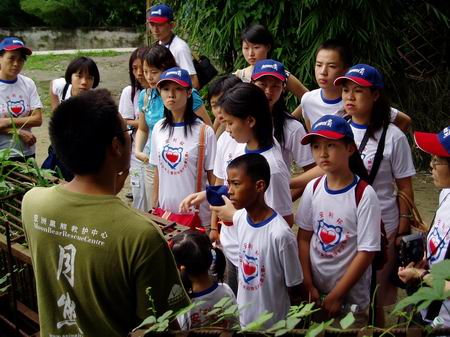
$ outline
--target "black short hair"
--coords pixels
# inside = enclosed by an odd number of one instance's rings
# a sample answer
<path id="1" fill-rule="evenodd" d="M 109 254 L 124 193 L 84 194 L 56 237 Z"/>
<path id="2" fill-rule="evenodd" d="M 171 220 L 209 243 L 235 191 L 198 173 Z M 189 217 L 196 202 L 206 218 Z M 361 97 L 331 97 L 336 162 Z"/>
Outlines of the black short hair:
<path id="1" fill-rule="evenodd" d="M 178 66 L 173 55 L 170 50 L 166 47 L 158 44 L 155 44 L 148 50 L 144 57 L 144 61 L 150 66 L 156 67 L 158 69 L 162 71 Z"/>
<path id="2" fill-rule="evenodd" d="M 15 49 L 18 50 L 21 54 L 21 56 L 25 62 L 27 60 L 27 56 L 28 56 L 26 53 L 25 49 L 21 48 L 19 49 Z M 5 49 L 1 50 L 0 51 L 0 56 L 3 56 L 7 50 L 3 50 Z"/>
<path id="3" fill-rule="evenodd" d="M 343 39 L 329 39 L 322 43 L 317 50 L 316 55 L 322 50 L 333 50 L 339 53 L 340 56 L 342 61 L 345 68 L 350 68 L 353 64 L 353 55 L 351 47 L 348 43 L 348 42 Z"/>
<path id="4" fill-rule="evenodd" d="M 90 75 L 94 77 L 93 88 L 97 87 L 100 81 L 100 76 L 98 68 L 94 60 L 88 57 L 81 56 L 71 61 L 68 66 L 65 73 L 65 79 L 66 83 L 71 83 L 72 78 L 72 74 L 79 72 L 86 72 Z"/>
<path id="5" fill-rule="evenodd" d="M 239 83 L 224 93 L 219 102 L 219 104 L 225 112 L 241 119 L 245 119 L 252 116 L 255 120 L 254 133 L 260 147 L 266 147 L 274 144 L 273 131 L 273 122 L 268 101 L 263 91 L 255 85 L 251 83 Z"/>
<path id="6" fill-rule="evenodd" d="M 177 265 L 179 267 L 183 265 L 185 268 L 185 273 L 192 276 L 199 276 L 206 273 L 209 271 L 216 275 L 219 281 L 223 281 L 226 262 L 223 252 L 218 248 L 213 248 L 209 237 L 205 234 L 198 231 L 189 230 L 173 238 L 171 244 L 172 251 Z M 187 291 L 192 290 L 189 279 L 182 274 L 183 283 Z"/>
<path id="7" fill-rule="evenodd" d="M 233 74 L 229 74 L 220 77 L 214 80 L 214 81 L 209 84 L 208 91 L 208 101 L 210 101 L 212 97 L 221 95 L 222 94 L 233 87 L 237 84 L 242 83 L 241 79 L 240 79 L 236 76 Z"/>
<path id="8" fill-rule="evenodd" d="M 231 168 L 244 170 L 246 175 L 250 177 L 255 183 L 259 180 L 263 180 L 266 185 L 266 190 L 270 183 L 270 175 L 271 177 L 270 167 L 267 160 L 263 155 L 256 153 L 249 153 L 240 156 L 232 160 L 227 167 L 227 169 L 231 169 Z"/>
<path id="9" fill-rule="evenodd" d="M 269 59 L 270 53 L 274 48 L 274 41 L 272 35 L 268 29 L 262 25 L 257 23 L 253 23 L 244 30 L 241 34 L 241 46 L 244 41 L 256 44 L 262 44 L 270 47 L 268 55 Z"/>
<path id="10" fill-rule="evenodd" d="M 121 117 L 117 107 L 109 91 L 105 89 L 87 91 L 63 101 L 55 110 L 49 124 L 49 132 L 52 145 L 56 152 L 57 156 L 69 170 L 75 174 L 84 175 L 97 173 L 102 167 L 104 163 L 107 149 L 111 143 L 113 137 L 117 136 L 120 141 L 125 143 L 125 137 L 122 131 Z"/>

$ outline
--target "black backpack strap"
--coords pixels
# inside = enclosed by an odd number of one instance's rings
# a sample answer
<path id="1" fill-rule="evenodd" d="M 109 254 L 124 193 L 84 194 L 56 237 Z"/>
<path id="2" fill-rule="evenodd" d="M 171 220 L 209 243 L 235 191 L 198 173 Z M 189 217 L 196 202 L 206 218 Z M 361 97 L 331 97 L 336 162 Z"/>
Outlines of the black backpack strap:
<path id="1" fill-rule="evenodd" d="M 386 136 L 388 125 L 387 125 L 383 127 L 383 130 L 379 141 L 374 159 L 373 165 L 370 172 L 369 179 L 369 184 L 372 185 L 375 179 L 382 160 L 383 158 L 383 152 L 384 152 Z"/>
<path id="2" fill-rule="evenodd" d="M 69 87 L 70 85 L 70 83 L 66 83 L 63 89 L 62 96 L 62 101 L 64 101 L 66 99 L 66 95 Z"/>

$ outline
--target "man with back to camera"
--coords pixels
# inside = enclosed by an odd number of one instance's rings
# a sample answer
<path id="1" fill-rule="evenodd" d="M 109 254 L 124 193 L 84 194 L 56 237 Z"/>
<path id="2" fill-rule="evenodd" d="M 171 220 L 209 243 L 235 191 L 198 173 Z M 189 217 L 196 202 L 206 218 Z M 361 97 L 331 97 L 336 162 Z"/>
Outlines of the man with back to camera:
<path id="1" fill-rule="evenodd" d="M 175 25 L 172 8 L 165 4 L 158 4 L 160 5 L 155 5 L 150 8 L 147 13 L 147 20 L 149 24 L 152 35 L 157 40 L 159 44 L 163 45 L 169 49 L 173 55 L 177 64 L 179 67 L 188 71 L 195 89 L 199 89 L 199 84 L 197 74 L 194 65 L 191 51 L 187 43 L 182 39 L 172 32 Z"/>
<path id="2" fill-rule="evenodd" d="M 159 316 L 169 309 L 176 310 L 187 305 L 189 301 L 182 287 L 173 257 L 167 244 L 154 223 L 122 202 L 116 195 L 122 189 L 129 170 L 130 162 L 132 129 L 128 129 L 108 90 L 101 89 L 87 92 L 64 101 L 55 111 L 49 125 L 50 138 L 58 157 L 74 174 L 74 179 L 68 183 L 47 188 L 35 187 L 24 195 L 22 206 L 22 218 L 32 257 L 37 290 L 41 336 L 125 336 L 146 317 L 152 314 Z M 150 287 L 151 302 L 146 294 L 146 287 Z"/>

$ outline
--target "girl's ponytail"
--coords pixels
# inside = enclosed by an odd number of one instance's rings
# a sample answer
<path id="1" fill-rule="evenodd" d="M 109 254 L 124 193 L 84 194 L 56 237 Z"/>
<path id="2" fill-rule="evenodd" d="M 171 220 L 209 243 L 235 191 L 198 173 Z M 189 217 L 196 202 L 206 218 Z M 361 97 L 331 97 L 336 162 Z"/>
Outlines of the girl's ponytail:
<path id="1" fill-rule="evenodd" d="M 369 175 L 356 145 L 353 139 L 345 138 L 343 140 L 346 144 L 353 145 L 355 148 L 355 152 L 350 156 L 349 161 L 349 167 L 353 174 L 357 175 L 358 176 L 363 180 L 367 182 L 369 182 Z"/>
<path id="2" fill-rule="evenodd" d="M 226 264 L 226 260 L 224 254 L 220 248 L 214 247 L 213 247 L 211 251 L 212 252 L 213 260 L 210 269 L 210 271 L 212 275 L 217 282 L 223 282 Z"/>

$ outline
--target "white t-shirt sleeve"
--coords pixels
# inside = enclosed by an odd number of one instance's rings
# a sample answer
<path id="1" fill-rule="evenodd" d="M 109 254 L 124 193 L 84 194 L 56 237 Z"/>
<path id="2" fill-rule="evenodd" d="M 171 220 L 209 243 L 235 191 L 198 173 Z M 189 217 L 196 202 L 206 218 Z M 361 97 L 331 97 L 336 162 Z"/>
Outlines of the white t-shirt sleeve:
<path id="1" fill-rule="evenodd" d="M 396 119 L 399 112 L 399 110 L 393 107 L 391 107 L 390 110 L 390 122 L 393 123 L 394 123 L 395 119 Z"/>
<path id="2" fill-rule="evenodd" d="M 287 216 L 292 214 L 292 199 L 290 191 L 289 182 L 290 177 L 283 173 L 285 172 L 278 171 L 271 175 L 269 188 L 266 190 L 265 195 L 267 204 L 271 207 L 278 213 L 282 216 Z"/>
<path id="3" fill-rule="evenodd" d="M 59 79 L 54 79 L 52 82 L 52 93 L 58 97 L 61 102 L 62 98 L 62 95 L 66 82 L 64 78 L 57 78 Z"/>
<path id="4" fill-rule="evenodd" d="M 185 41 L 182 41 L 185 43 L 178 43 L 173 47 L 174 56 L 180 68 L 187 70 L 190 75 L 195 75 L 196 71 L 193 63 L 193 59 L 191 51 L 189 47 Z"/>
<path id="5" fill-rule="evenodd" d="M 381 210 L 377 195 L 371 186 L 367 186 L 365 189 L 357 208 L 357 251 L 376 251 L 380 250 Z"/>
<path id="6" fill-rule="evenodd" d="M 306 107 L 309 94 L 309 92 L 308 92 L 304 94 L 301 99 L 300 105 L 302 109 L 302 115 L 304 119 L 309 119 L 308 113 Z"/>
<path id="7" fill-rule="evenodd" d="M 293 159 L 296 164 L 301 167 L 314 163 L 314 160 L 312 156 L 311 145 L 302 145 L 301 140 L 306 133 L 305 129 L 301 123 L 297 123 L 296 127 L 293 133 L 289 136 L 291 141 L 290 148 L 292 149 Z"/>
<path id="8" fill-rule="evenodd" d="M 295 218 L 296 223 L 301 229 L 309 231 L 313 231 L 312 214 L 312 208 L 313 186 L 314 182 L 317 178 L 308 183 L 302 195 L 297 212 Z"/>
<path id="9" fill-rule="evenodd" d="M 122 116 L 124 119 L 135 120 L 134 107 L 131 97 L 132 86 L 128 86 L 123 89 L 120 97 L 119 106 L 119 112 Z"/>
<path id="10" fill-rule="evenodd" d="M 279 253 L 279 260 L 283 270 L 285 282 L 287 287 L 292 287 L 298 285 L 303 282 L 303 276 L 302 269 L 300 263 L 298 249 L 298 245 L 295 236 L 290 229 L 285 229 L 283 237 L 277 238 L 281 241 L 278 246 L 280 248 Z"/>
<path id="11" fill-rule="evenodd" d="M 391 126 L 397 130 L 392 130 L 397 132 L 396 138 L 393 142 L 391 163 L 392 167 L 392 171 L 395 179 L 399 179 L 414 176 L 416 173 L 412 157 L 411 149 L 408 142 L 406 136 L 399 129 L 394 126 Z"/>
<path id="12" fill-rule="evenodd" d="M 213 130 L 210 126 L 206 126 L 205 133 L 205 153 L 204 168 L 206 171 L 213 170 L 216 153 L 216 138 Z"/>
<path id="13" fill-rule="evenodd" d="M 36 109 L 42 108 L 43 106 L 38 93 L 37 88 L 33 80 L 30 79 L 30 110 L 32 111 Z"/>
<path id="14" fill-rule="evenodd" d="M 152 132 L 151 145 L 150 159 L 149 160 L 150 164 L 157 166 L 158 164 L 158 135 L 160 131 L 161 124 L 159 121 L 155 126 Z"/>
<path id="15" fill-rule="evenodd" d="M 224 155 L 224 139 L 223 134 L 222 134 L 217 141 L 216 155 L 215 156 L 213 172 L 216 177 L 220 179 L 225 179 L 225 172 L 223 172 L 223 166 L 224 168 L 223 161 L 225 160 Z"/>

